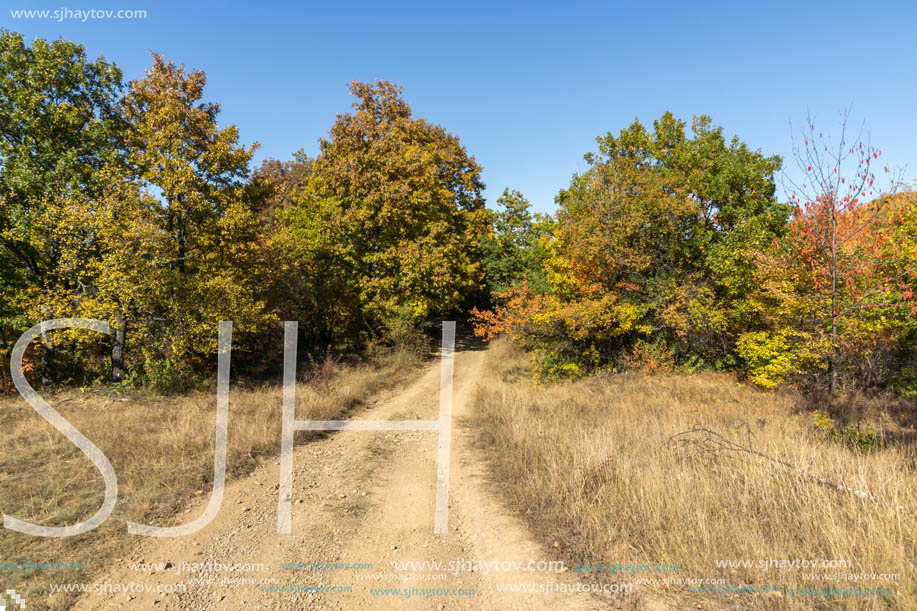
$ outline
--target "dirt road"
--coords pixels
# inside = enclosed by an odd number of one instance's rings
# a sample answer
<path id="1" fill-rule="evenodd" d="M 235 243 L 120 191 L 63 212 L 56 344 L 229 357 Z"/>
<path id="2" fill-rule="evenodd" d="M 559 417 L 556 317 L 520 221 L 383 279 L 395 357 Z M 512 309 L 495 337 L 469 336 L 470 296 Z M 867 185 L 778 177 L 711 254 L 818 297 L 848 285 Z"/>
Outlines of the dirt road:
<path id="1" fill-rule="evenodd" d="M 341 431 L 320 440 L 296 445 L 294 456 L 292 535 L 277 535 L 279 460 L 268 461 L 247 478 L 227 485 L 220 514 L 205 528 L 185 537 L 145 540 L 135 552 L 98 581 L 109 584 L 143 584 L 153 591 L 126 594 L 84 595 L 77 609 L 377 609 L 609 609 L 609 600 L 580 592 L 569 594 L 559 590 L 576 586 L 575 577 L 567 570 L 499 570 L 495 567 L 473 571 L 467 561 L 519 562 L 526 569 L 530 561 L 551 560 L 549 553 L 534 544 L 520 522 L 501 508 L 489 489 L 465 422 L 477 376 L 486 363 L 486 350 L 459 348 L 455 352 L 449 534 L 433 535 L 437 446 L 437 433 L 428 431 Z M 436 362 L 415 382 L 356 415 L 359 420 L 436 420 L 439 408 L 440 363 Z M 282 568 L 282 563 L 369 564 L 373 568 Z M 209 562 L 224 565 L 249 564 L 232 571 L 193 571 L 193 565 Z M 177 523 L 187 523 L 202 512 L 207 503 L 206 493 L 198 505 L 189 508 Z M 130 569 L 129 564 L 142 562 L 149 566 L 172 562 L 174 566 L 154 572 Z M 442 562 L 442 567 L 394 567 L 393 561 Z M 500 592 L 499 587 L 514 584 L 533 586 L 536 592 Z M 185 583 L 186 592 L 162 593 L 171 584 Z M 277 591 L 284 587 L 300 586 L 300 591 Z M 304 591 L 312 585 L 320 591 Z M 553 590 L 546 595 L 539 588 Z"/>

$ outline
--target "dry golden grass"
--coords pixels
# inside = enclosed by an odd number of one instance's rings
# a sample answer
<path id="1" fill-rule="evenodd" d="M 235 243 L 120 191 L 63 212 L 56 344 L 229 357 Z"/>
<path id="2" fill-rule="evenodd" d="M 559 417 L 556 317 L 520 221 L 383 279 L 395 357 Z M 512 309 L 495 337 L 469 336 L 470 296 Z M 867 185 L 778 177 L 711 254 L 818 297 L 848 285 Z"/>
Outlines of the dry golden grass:
<path id="1" fill-rule="evenodd" d="M 673 444 L 670 437 L 697 424 L 719 432 L 741 444 L 749 443 L 738 421 L 749 423 L 754 449 L 796 465 L 826 479 L 872 493 L 891 505 L 917 506 L 917 452 L 913 446 L 889 444 L 869 455 L 831 440 L 812 426 L 810 414 L 794 411 L 790 396 L 760 392 L 725 375 L 663 376 L 628 375 L 599 377 L 551 386 L 532 386 L 525 357 L 502 339 L 493 344 L 488 372 L 477 390 L 475 423 L 494 477 L 509 507 L 523 515 L 546 546 L 557 548 L 569 564 L 677 564 L 678 573 L 644 573 L 636 577 L 721 578 L 730 586 L 782 586 L 782 595 L 693 593 L 685 586 L 637 586 L 636 607 L 755 609 L 917 609 L 917 516 L 816 483 L 767 460 L 746 454 L 701 455 Z M 770 559 L 851 560 L 850 569 L 814 569 L 815 573 L 899 573 L 900 581 L 805 581 L 802 570 L 718 569 L 714 561 Z M 830 588 L 892 588 L 894 596 L 825 597 L 789 595 L 787 588 Z M 627 575 L 580 574 L 597 583 L 625 583 L 633 580 Z"/>
<path id="2" fill-rule="evenodd" d="M 126 520 L 163 526 L 188 521 L 175 515 L 191 498 L 212 493 L 216 393 L 196 392 L 181 396 L 163 397 L 140 392 L 120 397 L 68 391 L 45 399 L 103 451 L 112 463 L 118 477 L 119 495 L 115 510 L 102 526 L 84 535 L 64 538 L 33 537 L 0 528 L 0 563 L 83 563 L 83 570 L 0 570 L 0 586 L 24 594 L 30 609 L 66 609 L 73 603 L 74 595 L 50 594 L 49 583 L 88 583 L 112 562 L 124 557 L 142 538 L 126 533 Z M 89 460 L 18 396 L 0 399 L 0 428 L 3 432 L 0 465 L 3 485 L 0 494 L 0 509 L 6 514 L 41 525 L 60 526 L 78 523 L 94 514 L 104 498 L 104 480 Z M 296 419 L 341 419 L 374 395 L 399 384 L 420 371 L 421 359 L 409 353 L 394 353 L 371 365 L 325 367 L 310 383 L 297 385 Z M 227 475 L 230 480 L 248 473 L 263 459 L 280 453 L 281 388 L 279 384 L 252 389 L 230 388 Z M 297 444 L 322 433 L 296 432 Z"/>

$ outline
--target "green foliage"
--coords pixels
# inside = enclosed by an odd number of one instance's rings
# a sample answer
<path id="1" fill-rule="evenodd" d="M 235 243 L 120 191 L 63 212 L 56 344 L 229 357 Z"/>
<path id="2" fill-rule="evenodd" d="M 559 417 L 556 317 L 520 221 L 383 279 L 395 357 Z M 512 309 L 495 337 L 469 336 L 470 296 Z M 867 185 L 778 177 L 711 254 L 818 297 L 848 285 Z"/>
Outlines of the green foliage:
<path id="1" fill-rule="evenodd" d="M 496 203 L 501 208 L 491 213 L 491 231 L 481 237 L 480 243 L 485 281 L 492 296 L 497 297 L 510 289 L 518 289 L 525 278 L 532 292 L 543 293 L 550 288 L 542 265 L 547 253 L 544 244 L 554 230 L 554 221 L 548 215 L 531 213 L 530 204 L 519 191 L 506 189 Z"/>
<path id="2" fill-rule="evenodd" d="M 35 246 L 41 236 L 34 233 L 32 222 L 47 201 L 71 188 L 94 193 L 105 184 L 96 179 L 96 172 L 118 156 L 119 119 L 115 110 L 121 86 L 121 72 L 115 65 L 100 58 L 95 61 L 88 60 L 82 45 L 62 40 L 50 42 L 37 38 L 31 48 L 26 45 L 22 36 L 3 29 L 0 33 L 0 179 L 0 191 L 6 200 L 0 222 L 1 241 L 32 277 L 40 276 L 43 251 Z"/>
<path id="3" fill-rule="evenodd" d="M 772 389 L 791 376 L 809 368 L 819 366 L 824 351 L 817 348 L 810 335 L 796 333 L 787 329 L 782 329 L 775 332 L 769 331 L 756 331 L 743 334 L 737 342 L 737 354 L 746 364 L 746 371 L 751 381 L 763 388 Z"/>
<path id="4" fill-rule="evenodd" d="M 416 354 L 422 357 L 429 352 L 430 344 L 430 338 L 424 333 L 430 328 L 430 324 L 426 321 L 419 322 L 415 319 L 414 314 L 408 306 L 403 306 L 398 311 L 394 312 L 384 320 L 384 325 L 381 331 L 381 339 L 389 349 L 396 351 L 403 351 Z"/>
<path id="5" fill-rule="evenodd" d="M 917 370 L 906 367 L 901 370 L 898 377 L 893 384 L 893 389 L 899 394 L 904 397 L 913 399 L 917 398 Z"/>
<path id="6" fill-rule="evenodd" d="M 693 375 L 701 371 L 710 370 L 711 368 L 702 358 L 696 355 L 690 355 L 686 360 L 678 365 L 675 369 L 676 372 L 683 375 Z"/>
<path id="7" fill-rule="evenodd" d="M 831 439 L 850 444 L 856 449 L 865 453 L 869 453 L 881 446 L 882 442 L 880 434 L 873 430 L 861 431 L 858 426 L 850 425 L 838 427 L 835 420 L 827 413 L 815 409 L 812 413 L 812 424 L 826 436 Z"/>
<path id="8" fill-rule="evenodd" d="M 327 276 L 334 289 L 324 304 L 341 323 L 332 332 L 338 338 L 397 327 L 405 316 L 414 324 L 455 310 L 468 295 L 478 290 L 483 279 L 478 244 L 486 230 L 487 214 L 482 196 L 481 170 L 456 137 L 422 119 L 415 119 L 398 86 L 382 80 L 374 85 L 354 82 L 350 89 L 357 98 L 353 113 L 339 115 L 328 140 L 320 141 L 321 153 L 313 164 L 307 186 L 292 196 L 294 203 L 285 215 L 284 241 L 303 267 Z"/>
<path id="9" fill-rule="evenodd" d="M 143 380 L 145 385 L 161 393 L 171 393 L 183 391 L 188 388 L 188 378 L 175 365 L 170 359 L 160 361 L 147 360 L 145 367 L 145 374 Z"/>
<path id="10" fill-rule="evenodd" d="M 535 381 L 549 383 L 564 380 L 572 380 L 583 376 L 585 372 L 580 364 L 555 352 L 544 349 L 538 349 L 532 352 L 533 362 L 533 372 Z"/>
<path id="11" fill-rule="evenodd" d="M 728 364 L 739 335 L 753 329 L 757 323 L 745 303 L 744 295 L 753 282 L 754 270 L 748 252 L 771 242 L 784 228 L 789 208 L 776 202 L 773 177 L 780 165 L 779 157 L 766 157 L 735 138 L 728 143 L 707 117 L 696 117 L 689 135 L 684 124 L 666 112 L 649 131 L 638 120 L 615 136 L 610 134 L 598 139 L 599 151 L 585 156 L 590 169 L 573 177 L 570 186 L 558 194 L 559 213 L 550 233 L 539 237 L 541 268 L 549 289 L 543 299 L 533 299 L 544 291 L 515 287 L 493 317 L 479 316 L 482 326 L 518 334 L 529 346 L 558 354 L 588 370 L 610 365 L 622 367 L 650 365 L 669 369 L 682 363 L 694 368 L 701 362 Z M 664 346 L 665 356 L 644 354 L 649 336 L 651 345 Z"/>
<path id="12" fill-rule="evenodd" d="M 121 72 L 116 66 L 102 58 L 93 61 L 87 58 L 83 46 L 63 40 L 50 41 L 35 39 L 29 47 L 21 34 L 0 30 L 0 361 L 5 351 L 3 346 L 13 342 L 35 317 L 49 317 L 44 301 L 55 295 L 48 285 L 48 276 L 60 255 L 60 247 L 54 236 L 46 231 L 45 222 L 51 205 L 66 194 L 78 192 L 92 198 L 104 188 L 105 179 L 100 169 L 119 160 L 121 124 L 116 108 L 121 86 Z M 51 371 L 46 368 L 45 377 L 50 379 Z"/>

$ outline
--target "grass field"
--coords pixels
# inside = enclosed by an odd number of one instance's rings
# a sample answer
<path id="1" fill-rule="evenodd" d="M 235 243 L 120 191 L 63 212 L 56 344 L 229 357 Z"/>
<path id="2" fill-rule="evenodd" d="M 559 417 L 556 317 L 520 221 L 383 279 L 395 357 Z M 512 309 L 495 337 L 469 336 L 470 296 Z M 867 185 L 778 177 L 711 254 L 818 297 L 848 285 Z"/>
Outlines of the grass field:
<path id="1" fill-rule="evenodd" d="M 50 594 L 49 584 L 89 582 L 112 562 L 124 557 L 142 538 L 127 533 L 125 521 L 162 526 L 190 521 L 184 516 L 176 523 L 175 516 L 189 500 L 212 491 L 216 393 L 196 392 L 179 396 L 164 397 L 146 393 L 81 392 L 72 390 L 44 398 L 110 459 L 118 477 L 119 497 L 114 511 L 104 525 L 84 535 L 62 538 L 34 537 L 0 528 L 0 563 L 82 563 L 82 570 L 0 570 L 0 582 L 26 596 L 30 609 L 68 609 L 74 599 L 72 594 Z M 17 396 L 0 397 L 0 428 L 3 432 L 0 463 L 3 486 L 0 498 L 2 513 L 37 524 L 56 526 L 72 525 L 93 516 L 104 498 L 104 485 L 101 475 L 81 452 Z M 403 352 L 381 357 L 376 363 L 356 366 L 327 363 L 297 389 L 296 419 L 340 419 L 378 393 L 402 383 L 420 371 L 421 359 L 412 353 Z M 229 480 L 244 475 L 267 457 L 280 453 L 281 388 L 278 384 L 247 389 L 232 386 L 230 391 L 227 472 Z M 297 432 L 298 443 L 320 433 Z"/>
<path id="2" fill-rule="evenodd" d="M 639 578 L 721 580 L 723 586 L 779 587 L 779 592 L 692 592 L 686 585 L 637 585 L 634 608 L 773 609 L 917 609 L 917 514 L 895 506 L 917 507 L 917 452 L 914 445 L 891 441 L 867 454 L 816 429 L 809 411 L 797 407 L 793 395 L 761 392 L 726 375 L 631 375 L 603 376 L 548 386 L 533 386 L 526 357 L 503 339 L 492 344 L 488 372 L 477 390 L 475 423 L 493 478 L 507 505 L 524 517 L 547 548 L 556 550 L 570 566 L 625 564 L 678 565 L 678 572 L 629 574 L 582 573 L 582 578 L 599 583 L 626 583 Z M 799 595 L 789 590 L 833 588 L 891 588 L 893 595 Z M 758 568 L 770 560 L 850 561 L 850 568 Z M 900 574 L 899 580 L 833 581 L 804 579 L 807 573 Z M 810 476 L 746 451 L 745 447 L 801 468 Z M 717 561 L 752 560 L 755 567 L 717 567 Z M 868 493 L 880 502 L 819 481 L 815 477 Z M 698 426 L 723 437 L 697 432 L 674 437 Z"/>

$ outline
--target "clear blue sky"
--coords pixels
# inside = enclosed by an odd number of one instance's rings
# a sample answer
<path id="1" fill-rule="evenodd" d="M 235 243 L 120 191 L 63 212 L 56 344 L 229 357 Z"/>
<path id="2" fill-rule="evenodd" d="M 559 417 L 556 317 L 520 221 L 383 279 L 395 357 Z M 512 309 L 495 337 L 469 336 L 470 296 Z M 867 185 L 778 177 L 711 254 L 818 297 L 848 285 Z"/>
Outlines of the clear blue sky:
<path id="1" fill-rule="evenodd" d="M 519 189 L 542 211 L 554 210 L 553 195 L 586 166 L 581 155 L 595 149 L 594 137 L 627 126 L 636 116 L 648 124 L 668 109 L 687 121 L 701 112 L 764 153 L 790 157 L 789 121 L 801 122 L 808 107 L 825 128 L 835 127 L 840 110 L 852 104 L 855 125 L 865 121 L 872 143 L 883 148 L 888 163 L 907 167 L 907 179 L 917 177 L 917 9 L 913 3 L 781 2 L 562 2 L 548 3 L 472 2 L 214 2 L 131 0 L 5 0 L 0 25 L 30 37 L 64 38 L 85 44 L 91 56 L 103 55 L 121 65 L 127 79 L 138 78 L 150 64 L 149 51 L 206 71 L 209 79 L 206 97 L 222 104 L 221 123 L 238 125 L 245 142 L 260 141 L 259 161 L 267 157 L 286 159 L 299 148 L 314 156 L 338 113 L 350 110 L 349 81 L 385 78 L 402 84 L 415 113 L 455 133 L 483 167 L 489 204 L 507 187 Z M 10 9 L 144 9 L 148 15 L 142 20 L 71 20 L 11 19 Z"/>

